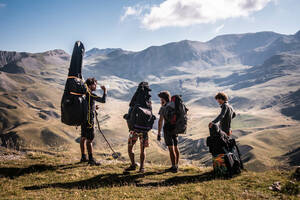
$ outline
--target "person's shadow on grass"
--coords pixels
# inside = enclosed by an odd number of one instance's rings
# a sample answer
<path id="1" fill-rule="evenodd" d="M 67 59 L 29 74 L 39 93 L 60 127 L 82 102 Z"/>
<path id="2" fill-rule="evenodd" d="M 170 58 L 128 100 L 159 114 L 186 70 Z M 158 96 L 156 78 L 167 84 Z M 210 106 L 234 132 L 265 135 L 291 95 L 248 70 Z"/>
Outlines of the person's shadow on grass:
<path id="1" fill-rule="evenodd" d="M 160 171 L 156 172 L 147 172 L 143 174 L 121 174 L 115 173 L 101 174 L 94 177 L 88 179 L 70 182 L 62 182 L 50 184 L 36 185 L 23 188 L 26 190 L 37 190 L 47 188 L 54 188 L 75 189 L 73 188 L 80 189 L 94 189 L 106 187 L 115 187 L 130 186 L 130 185 L 138 187 L 147 187 L 152 186 L 150 187 L 166 186 L 182 184 L 191 183 L 195 183 L 207 181 L 212 180 L 214 177 L 212 172 L 206 172 L 198 175 L 182 176 L 178 176 L 177 177 L 175 173 L 174 176 L 167 179 L 166 180 L 143 183 L 138 179 L 147 176 L 156 175 L 160 175 L 166 173 L 165 171 Z"/>
<path id="2" fill-rule="evenodd" d="M 7 177 L 13 179 L 17 177 L 22 176 L 26 174 L 35 173 L 40 173 L 46 171 L 54 171 L 60 169 L 64 170 L 79 167 L 73 164 L 54 165 L 39 164 L 35 164 L 27 167 L 1 167 L 0 170 L 0 177 Z"/>

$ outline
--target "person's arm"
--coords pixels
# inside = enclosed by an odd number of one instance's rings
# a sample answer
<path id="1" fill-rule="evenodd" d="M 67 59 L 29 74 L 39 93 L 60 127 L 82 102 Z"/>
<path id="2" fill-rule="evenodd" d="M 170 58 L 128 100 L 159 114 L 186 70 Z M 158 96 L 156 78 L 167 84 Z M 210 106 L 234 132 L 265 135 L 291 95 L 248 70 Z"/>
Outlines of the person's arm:
<path id="1" fill-rule="evenodd" d="M 236 112 L 234 111 L 233 110 L 232 119 L 236 117 Z"/>
<path id="2" fill-rule="evenodd" d="M 211 122 L 213 123 L 217 123 L 223 119 L 227 111 L 228 107 L 228 106 L 224 104 L 222 107 L 221 113 Z"/>
<path id="3" fill-rule="evenodd" d="M 161 131 L 163 123 L 164 118 L 163 117 L 161 114 L 158 121 L 158 136 L 160 139 L 161 135 Z"/>
<path id="4" fill-rule="evenodd" d="M 101 86 L 102 91 L 103 89 L 103 93 L 102 97 L 100 97 L 94 94 L 91 94 L 94 96 L 92 96 L 94 100 L 101 103 L 105 103 L 106 101 L 106 96 L 107 96 L 106 92 L 107 94 L 106 89 L 104 86 Z"/>

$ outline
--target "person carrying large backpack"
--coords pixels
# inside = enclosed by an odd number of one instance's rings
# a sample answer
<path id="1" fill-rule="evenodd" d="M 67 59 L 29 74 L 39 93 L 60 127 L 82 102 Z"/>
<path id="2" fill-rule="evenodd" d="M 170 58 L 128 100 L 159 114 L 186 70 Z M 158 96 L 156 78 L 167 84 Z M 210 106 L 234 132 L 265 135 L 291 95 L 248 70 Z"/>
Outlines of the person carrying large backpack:
<path id="1" fill-rule="evenodd" d="M 178 95 L 171 96 L 169 91 L 163 91 L 158 94 L 161 102 L 161 107 L 159 111 L 160 117 L 158 123 L 158 136 L 157 138 L 160 142 L 161 138 L 161 130 L 163 124 L 163 130 L 165 143 L 169 150 L 170 158 L 172 166 L 166 171 L 170 171 L 174 173 L 178 173 L 178 168 L 180 153 L 178 147 L 178 134 L 185 134 L 187 127 L 187 112 L 188 110 L 184 104 L 180 96 Z"/>
<path id="2" fill-rule="evenodd" d="M 148 133 L 152 128 L 153 124 L 155 120 L 155 116 L 152 113 L 151 95 L 150 94 L 151 90 L 147 82 L 141 82 L 138 87 L 129 105 L 130 106 L 128 114 L 125 114 L 123 118 L 127 120 L 128 127 L 130 132 L 128 142 L 128 153 L 131 163 L 129 167 L 125 169 L 125 172 L 133 171 L 137 169 L 137 165 L 135 162 L 135 156 L 133 150 L 135 144 L 138 139 L 140 140 L 140 151 L 141 149 L 140 158 L 140 167 L 139 172 L 144 174 L 145 168 L 144 170 L 145 154 L 145 148 L 149 146 L 149 142 Z"/>
<path id="3" fill-rule="evenodd" d="M 62 123 L 71 126 L 81 126 L 81 139 L 80 143 L 81 155 L 81 162 L 87 162 L 91 165 L 96 165 L 100 164 L 96 162 L 93 157 L 92 146 L 92 142 L 94 138 L 94 112 L 98 107 L 95 106 L 95 101 L 105 103 L 106 97 L 106 89 L 103 85 L 101 88 L 104 92 L 102 97 L 99 97 L 93 93 L 96 89 L 97 84 L 97 80 L 94 78 L 88 78 L 84 84 L 82 77 L 82 68 L 83 58 L 85 51 L 84 44 L 80 41 L 76 41 L 74 45 L 67 79 L 64 91 L 61 102 L 61 119 Z M 85 152 L 85 141 L 87 146 L 89 157 L 89 161 L 86 157 Z"/>

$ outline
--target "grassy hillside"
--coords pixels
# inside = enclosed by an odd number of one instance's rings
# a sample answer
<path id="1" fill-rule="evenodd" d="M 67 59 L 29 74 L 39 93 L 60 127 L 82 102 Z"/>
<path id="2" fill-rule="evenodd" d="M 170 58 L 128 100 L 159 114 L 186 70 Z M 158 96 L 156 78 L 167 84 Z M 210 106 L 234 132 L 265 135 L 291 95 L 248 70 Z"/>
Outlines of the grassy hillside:
<path id="1" fill-rule="evenodd" d="M 263 173 L 245 172 L 241 175 L 228 180 L 218 179 L 213 179 L 211 168 L 201 168 L 190 165 L 182 166 L 177 174 L 163 172 L 167 166 L 161 165 L 147 164 L 145 174 L 139 174 L 135 172 L 128 174 L 123 174 L 123 170 L 127 165 L 127 163 L 103 158 L 101 167 L 93 167 L 78 163 L 69 154 L 53 152 L 53 155 L 33 152 L 26 154 L 20 154 L 17 152 L 10 152 L 1 148 L 0 161 L 0 193 L 1 199 L 96 199 L 207 199 L 295 199 L 300 198 L 294 195 L 290 195 L 285 192 L 281 193 L 272 191 L 268 188 L 276 181 L 280 181 L 283 186 L 290 180 L 291 175 L 291 171 L 281 171 L 277 170 L 267 171 Z M 294 191 L 299 186 L 299 182 L 297 187 L 294 184 Z"/>
<path id="2" fill-rule="evenodd" d="M 60 50 L 56 50 L 37 54 L 18 54 L 14 56 L 14 60 L 0 69 L 0 134 L 2 145 L 7 147 L 25 151 L 31 150 L 47 152 L 54 150 L 59 151 L 68 151 L 74 158 L 79 159 L 79 146 L 80 128 L 66 126 L 60 122 L 60 102 L 67 74 L 69 62 L 69 55 Z M 247 97 L 243 98 L 236 95 L 229 90 L 230 102 L 236 108 L 238 115 L 232 122 L 233 134 L 239 143 L 244 160 L 248 169 L 259 171 L 280 166 L 299 165 L 298 159 L 300 142 L 298 131 L 300 127 L 299 122 L 280 114 L 282 107 L 292 109 L 294 104 L 297 108 L 297 93 L 290 93 L 286 96 L 272 97 L 275 90 L 270 90 L 271 86 L 281 93 L 294 90 L 300 86 L 296 85 L 289 86 L 288 90 L 284 87 L 277 87 L 282 83 L 287 82 L 287 78 L 281 77 L 253 87 L 243 89 L 238 91 L 239 95 Z M 153 112 L 157 115 L 160 106 L 157 100 L 156 92 L 161 89 L 169 89 L 177 91 L 179 82 L 182 88 L 190 88 L 193 92 L 183 94 L 186 99 L 193 98 L 187 103 L 189 110 L 189 121 L 187 134 L 180 137 L 179 144 L 182 155 L 182 162 L 210 165 L 211 160 L 206 143 L 206 138 L 209 134 L 207 124 L 221 111 L 213 98 L 214 92 L 223 89 L 218 87 L 210 81 L 209 76 L 218 74 L 224 76 L 223 71 L 230 73 L 237 72 L 246 66 L 236 66 L 211 68 L 196 72 L 208 77 L 202 79 L 194 75 L 182 75 L 161 79 L 148 79 L 153 90 Z M 100 104 L 100 115 L 101 127 L 106 136 L 116 150 L 121 153 L 123 160 L 128 160 L 127 151 L 128 128 L 122 115 L 128 111 L 128 101 L 123 101 L 130 98 L 129 93 L 134 92 L 137 83 L 116 76 L 108 77 L 99 80 L 99 84 L 109 85 L 107 104 Z M 147 161 L 158 164 L 168 164 L 169 160 L 164 141 L 156 142 L 157 124 L 155 122 L 154 129 L 149 133 L 150 139 L 150 148 L 147 148 Z M 102 136 L 97 131 L 94 143 L 95 152 L 101 155 L 111 154 Z M 85 78 L 89 75 L 98 78 L 103 77 L 84 66 Z M 139 145 L 135 145 L 135 151 L 139 157 Z M 297 73 L 288 76 L 289 79 L 292 75 L 296 79 Z M 262 108 L 260 106 L 271 104 Z M 256 100 L 251 100 L 252 96 Z M 123 100 L 122 96 L 126 96 Z"/>

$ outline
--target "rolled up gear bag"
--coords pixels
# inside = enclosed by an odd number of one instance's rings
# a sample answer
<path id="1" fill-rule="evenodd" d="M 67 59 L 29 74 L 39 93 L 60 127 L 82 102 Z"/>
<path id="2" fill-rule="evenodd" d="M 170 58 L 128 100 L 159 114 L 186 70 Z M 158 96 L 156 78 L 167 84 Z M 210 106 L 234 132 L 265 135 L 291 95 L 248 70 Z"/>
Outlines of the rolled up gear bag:
<path id="1" fill-rule="evenodd" d="M 82 124 L 86 120 L 87 116 L 87 103 L 85 99 L 86 87 L 82 79 L 82 61 L 85 50 L 83 44 L 79 41 L 77 41 L 74 46 L 67 80 L 66 82 L 64 91 L 61 102 L 61 119 L 62 123 L 72 126 L 78 126 Z"/>
<path id="2" fill-rule="evenodd" d="M 151 90 L 147 82 L 141 82 L 132 98 L 129 106 L 130 106 L 128 113 L 123 116 L 123 117 L 127 122 L 128 127 L 130 131 L 134 131 L 139 133 L 143 132 L 147 132 L 152 129 L 154 122 L 156 118 L 153 114 L 152 112 L 151 99 L 151 93 L 150 95 Z"/>

